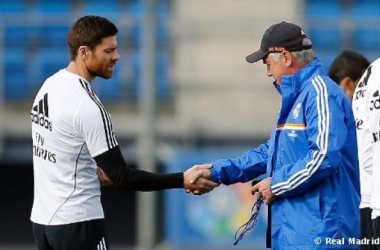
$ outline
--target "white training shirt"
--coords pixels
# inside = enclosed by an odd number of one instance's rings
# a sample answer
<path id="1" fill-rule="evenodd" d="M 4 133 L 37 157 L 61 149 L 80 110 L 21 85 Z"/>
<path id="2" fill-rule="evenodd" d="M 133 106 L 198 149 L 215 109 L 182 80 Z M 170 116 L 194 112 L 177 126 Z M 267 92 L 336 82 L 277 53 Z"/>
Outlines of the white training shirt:
<path id="1" fill-rule="evenodd" d="M 380 177 L 380 93 L 380 59 L 376 59 L 366 71 L 361 78 L 355 90 L 353 98 L 353 112 L 355 117 L 356 123 L 357 140 L 358 148 L 360 172 L 361 203 L 359 208 L 364 208 L 369 207 L 373 209 L 372 214 L 372 218 L 380 217 L 380 182 L 378 181 Z"/>
<path id="2" fill-rule="evenodd" d="M 63 69 L 46 80 L 35 98 L 31 112 L 33 148 L 34 180 L 34 198 L 31 219 L 34 223 L 45 225 L 59 225 L 104 218 L 104 215 L 100 199 L 100 184 L 96 173 L 97 165 L 93 158 L 118 145 L 112 127 L 111 117 L 92 90 L 90 85 L 84 78 Z"/>

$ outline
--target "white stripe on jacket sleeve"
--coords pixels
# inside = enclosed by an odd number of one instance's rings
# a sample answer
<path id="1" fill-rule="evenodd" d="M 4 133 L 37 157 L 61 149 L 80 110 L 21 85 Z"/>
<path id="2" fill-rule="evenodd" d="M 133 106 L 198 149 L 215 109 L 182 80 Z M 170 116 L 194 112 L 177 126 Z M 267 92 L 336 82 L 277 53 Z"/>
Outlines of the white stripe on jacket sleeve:
<path id="1" fill-rule="evenodd" d="M 306 167 L 300 170 L 294 174 L 287 180 L 276 184 L 271 187 L 272 192 L 276 195 L 280 195 L 297 187 L 303 183 L 311 177 L 318 169 L 320 165 L 324 159 L 326 154 L 328 145 L 329 127 L 329 105 L 328 101 L 327 88 L 325 83 L 321 77 L 317 76 L 311 81 L 317 93 L 316 100 L 318 116 L 318 134 L 316 138 L 316 143 L 319 150 L 314 152 L 311 160 L 306 163 Z"/>

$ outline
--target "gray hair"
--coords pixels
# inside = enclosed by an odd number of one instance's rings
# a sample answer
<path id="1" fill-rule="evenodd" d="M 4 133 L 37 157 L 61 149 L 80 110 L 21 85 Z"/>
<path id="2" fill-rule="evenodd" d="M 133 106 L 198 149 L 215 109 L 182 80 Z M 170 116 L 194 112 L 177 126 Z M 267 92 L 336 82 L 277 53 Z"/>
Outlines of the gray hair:
<path id="1" fill-rule="evenodd" d="M 312 49 L 307 49 L 309 50 L 298 51 L 290 52 L 292 56 L 293 57 L 294 57 L 297 63 L 304 63 L 306 64 L 310 62 L 314 59 L 314 53 Z M 276 62 L 279 61 L 281 53 L 271 53 L 269 54 L 273 56 L 272 57 Z"/>

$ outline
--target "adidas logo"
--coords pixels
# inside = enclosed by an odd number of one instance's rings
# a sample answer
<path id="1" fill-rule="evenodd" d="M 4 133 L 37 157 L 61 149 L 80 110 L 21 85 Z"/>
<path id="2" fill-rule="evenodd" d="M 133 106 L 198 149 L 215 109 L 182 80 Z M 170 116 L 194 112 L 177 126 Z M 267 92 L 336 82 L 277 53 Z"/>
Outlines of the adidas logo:
<path id="1" fill-rule="evenodd" d="M 106 243 L 105 244 L 105 239 L 103 236 L 102 239 L 98 245 L 97 244 L 97 249 L 100 250 L 107 250 Z"/>
<path id="2" fill-rule="evenodd" d="M 49 119 L 48 99 L 48 94 L 45 94 L 43 99 L 41 99 L 37 105 L 32 108 L 31 116 L 31 120 L 33 123 L 38 124 L 43 127 L 51 131 L 52 131 L 52 123 Z"/>

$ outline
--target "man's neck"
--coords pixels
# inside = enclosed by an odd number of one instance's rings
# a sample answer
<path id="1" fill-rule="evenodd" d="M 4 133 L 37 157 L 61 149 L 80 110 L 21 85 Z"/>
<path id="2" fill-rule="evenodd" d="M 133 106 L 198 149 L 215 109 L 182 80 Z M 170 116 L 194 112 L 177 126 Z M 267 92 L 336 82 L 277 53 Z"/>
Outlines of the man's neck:
<path id="1" fill-rule="evenodd" d="M 76 62 L 78 61 L 71 61 L 67 67 L 66 69 L 67 71 L 80 76 L 87 80 L 90 84 L 95 77 L 91 74 L 88 71 L 86 67 L 81 63 Z"/>

